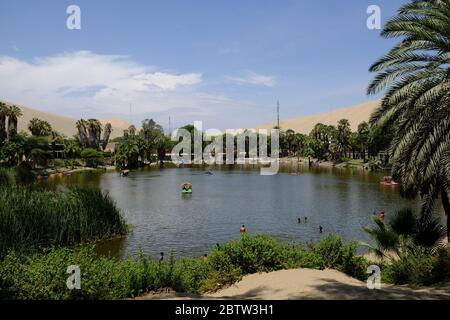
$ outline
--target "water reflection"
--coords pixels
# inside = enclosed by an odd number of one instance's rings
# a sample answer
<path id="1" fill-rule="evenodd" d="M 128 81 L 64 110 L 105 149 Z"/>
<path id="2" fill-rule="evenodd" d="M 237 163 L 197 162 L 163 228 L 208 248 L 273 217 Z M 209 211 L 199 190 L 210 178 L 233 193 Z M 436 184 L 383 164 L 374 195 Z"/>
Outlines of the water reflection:
<path id="1" fill-rule="evenodd" d="M 239 237 L 239 226 L 246 224 L 250 234 L 265 233 L 279 238 L 300 241 L 317 241 L 329 232 L 338 233 L 346 239 L 368 240 L 362 228 L 370 223 L 370 215 L 375 212 L 385 211 L 387 216 L 403 206 L 417 206 L 419 202 L 402 199 L 396 188 L 380 185 L 379 181 L 384 174 L 355 169 L 293 167 L 288 164 L 282 166 L 280 173 L 274 176 L 260 176 L 258 166 L 223 166 L 211 168 L 214 175 L 204 174 L 205 168 L 181 168 L 132 171 L 128 177 L 120 177 L 117 172 L 77 174 L 69 177 L 55 177 L 44 183 L 52 187 L 66 185 L 97 186 L 108 192 L 122 210 L 127 222 L 134 226 L 132 232 L 126 237 L 105 242 L 99 246 L 99 253 L 121 257 L 137 254 L 141 250 L 153 256 L 162 251 L 179 255 L 203 255 L 212 245 Z M 193 182 L 193 194 L 181 194 L 179 184 L 186 181 Z M 298 223 L 298 217 L 308 217 L 308 223 Z M 324 233 L 319 233 L 319 225 L 323 225 Z M 291 171 L 300 172 L 298 176 L 291 175 Z"/>

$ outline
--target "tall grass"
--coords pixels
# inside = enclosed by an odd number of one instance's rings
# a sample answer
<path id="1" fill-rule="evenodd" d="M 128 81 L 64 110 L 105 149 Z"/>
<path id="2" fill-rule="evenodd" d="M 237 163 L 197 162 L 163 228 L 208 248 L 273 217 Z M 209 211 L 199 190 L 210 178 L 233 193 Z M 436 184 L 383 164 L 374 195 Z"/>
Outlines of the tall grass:
<path id="1" fill-rule="evenodd" d="M 6 186 L 22 184 L 29 184 L 35 181 L 35 177 L 34 173 L 27 168 L 23 167 L 11 168 L 0 168 L 0 186 Z"/>
<path id="2" fill-rule="evenodd" d="M 126 225 L 119 211 L 110 197 L 104 194 L 100 190 L 94 189 L 71 188 L 64 191 L 47 191 L 17 184 L 11 182 L 13 175 L 0 172 L 1 178 L 8 177 L 9 181 L 8 186 L 5 182 L 0 187 L 0 257 L 4 255 L 9 249 L 23 253 L 30 253 L 42 248 L 54 246 L 68 246 L 118 235 L 126 234 Z"/>

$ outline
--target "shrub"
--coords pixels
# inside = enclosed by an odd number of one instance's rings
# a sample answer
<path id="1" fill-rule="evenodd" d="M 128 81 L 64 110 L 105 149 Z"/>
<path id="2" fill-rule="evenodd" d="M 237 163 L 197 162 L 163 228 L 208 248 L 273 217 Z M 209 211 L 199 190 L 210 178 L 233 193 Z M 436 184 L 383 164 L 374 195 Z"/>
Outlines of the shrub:
<path id="1" fill-rule="evenodd" d="M 407 284 L 426 285 L 434 282 L 433 269 L 435 262 L 435 258 L 430 253 L 419 247 L 415 247 L 417 248 L 405 250 L 399 255 L 399 259 L 391 262 L 382 273 L 384 277 L 385 281 L 397 284 Z"/>
<path id="2" fill-rule="evenodd" d="M 29 253 L 44 247 L 69 245 L 69 246 L 90 241 L 126 234 L 126 226 L 121 214 L 109 196 L 96 189 L 73 188 L 63 191 L 47 191 L 35 190 L 27 186 L 9 186 L 0 188 L 0 258 L 9 248 L 20 252 Z"/>
<path id="3" fill-rule="evenodd" d="M 151 290 L 169 287 L 179 291 L 196 293 L 208 272 L 208 265 L 202 259 L 190 259 L 174 260 L 160 263 L 141 254 L 134 260 L 130 258 L 123 261 L 116 260 L 112 258 L 97 256 L 93 246 L 85 246 L 75 250 L 54 248 L 44 254 L 35 254 L 26 259 L 13 253 L 8 254 L 0 265 L 0 299 L 122 299 L 139 295 Z M 69 276 L 66 272 L 68 265 L 76 265 L 80 267 L 81 277 L 81 290 L 67 290 L 66 281 Z"/>
<path id="4" fill-rule="evenodd" d="M 355 257 L 355 244 L 345 244 L 339 237 L 329 236 L 308 250 L 297 244 L 281 242 L 266 236 L 253 236 L 243 235 L 240 239 L 215 247 L 210 254 L 207 262 L 199 258 L 191 258 L 175 259 L 172 255 L 168 261 L 158 262 L 141 253 L 134 259 L 118 260 L 109 257 L 97 256 L 93 246 L 84 246 L 75 249 L 53 248 L 41 253 L 36 253 L 26 258 L 11 251 L 0 264 L 0 298 L 7 299 L 123 299 L 163 288 L 171 288 L 179 292 L 200 293 L 214 290 L 238 280 L 247 273 L 260 272 L 297 267 L 322 268 L 326 266 L 333 267 L 352 274 L 358 274 L 361 270 L 365 271 L 362 257 Z M 81 272 L 81 290 L 70 291 L 66 287 L 68 265 L 79 265 Z"/>
<path id="5" fill-rule="evenodd" d="M 317 245 L 313 247 L 313 251 L 317 256 L 318 267 L 322 269 L 325 268 L 333 268 L 348 274 L 359 279 L 363 279 L 366 278 L 366 273 L 367 263 L 364 258 L 356 255 L 356 251 L 357 247 L 356 242 L 352 242 L 345 244 L 339 236 L 334 235 L 329 235 L 320 241 Z"/>
<path id="6" fill-rule="evenodd" d="M 103 152 L 101 152 L 95 149 L 91 148 L 85 148 L 87 149 L 83 149 L 81 153 L 81 157 L 85 160 L 86 164 L 86 166 L 95 168 L 103 163 Z"/>

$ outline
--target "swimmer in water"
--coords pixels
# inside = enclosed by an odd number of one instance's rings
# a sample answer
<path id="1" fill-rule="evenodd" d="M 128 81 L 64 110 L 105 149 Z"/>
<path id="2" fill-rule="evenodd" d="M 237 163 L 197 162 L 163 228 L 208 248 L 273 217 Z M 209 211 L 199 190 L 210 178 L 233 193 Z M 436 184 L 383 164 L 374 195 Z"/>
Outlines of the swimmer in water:
<path id="1" fill-rule="evenodd" d="M 247 231 L 247 227 L 246 229 L 245 225 L 242 225 L 240 229 L 240 233 L 243 234 L 241 233 L 246 233 Z"/>
<path id="2" fill-rule="evenodd" d="M 320 233 L 323 233 L 323 228 L 320 224 L 319 229 Z"/>

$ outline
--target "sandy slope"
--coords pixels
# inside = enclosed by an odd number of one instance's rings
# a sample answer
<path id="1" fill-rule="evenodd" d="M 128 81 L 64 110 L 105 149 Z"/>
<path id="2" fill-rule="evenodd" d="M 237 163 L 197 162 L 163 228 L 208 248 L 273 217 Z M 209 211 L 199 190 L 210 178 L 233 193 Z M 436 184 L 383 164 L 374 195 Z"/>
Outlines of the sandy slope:
<path id="1" fill-rule="evenodd" d="M 292 129 L 297 132 L 300 132 L 308 135 L 316 123 L 336 125 L 339 120 L 344 118 L 349 120 L 352 130 L 356 131 L 358 124 L 364 121 L 368 121 L 371 115 L 380 104 L 380 100 L 374 100 L 347 108 L 341 108 L 330 112 L 311 115 L 281 120 L 280 121 L 280 126 L 283 130 Z M 257 129 L 272 129 L 276 124 L 276 122 L 269 123 L 257 126 Z"/>
<path id="2" fill-rule="evenodd" d="M 239 282 L 234 285 L 212 294 L 201 296 L 183 295 L 171 292 L 147 295 L 138 299 L 261 299 L 273 299 L 277 300 L 296 299 L 335 299 L 339 300 L 358 299 L 450 299 L 450 283 L 432 287 L 420 288 L 415 288 L 404 286 L 382 285 L 381 290 L 369 290 L 364 282 L 352 278 L 338 271 L 333 270 L 293 269 L 291 270 L 282 270 L 268 273 L 254 274 L 246 276 Z"/>
<path id="3" fill-rule="evenodd" d="M 57 115 L 34 109 L 18 104 L 14 104 L 21 108 L 23 116 L 19 118 L 18 123 L 18 130 L 28 132 L 28 127 L 29 121 L 33 118 L 38 118 L 47 121 L 52 125 L 53 129 L 64 135 L 68 137 L 71 137 L 78 132 L 75 125 L 78 119 Z M 104 124 L 108 122 L 112 124 L 113 130 L 111 135 L 111 139 L 123 135 L 123 130 L 128 128 L 129 124 L 127 122 L 120 119 L 109 119 L 105 120 L 99 120 Z M 6 102 L 8 105 L 12 103 Z M 63 110 L 60 112 L 63 114 Z"/>

